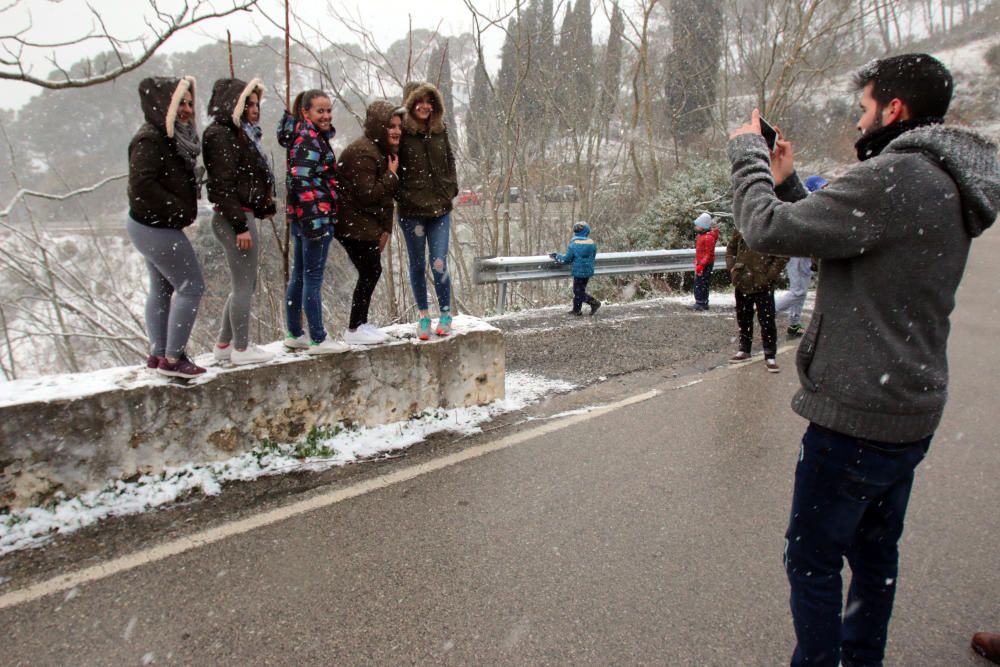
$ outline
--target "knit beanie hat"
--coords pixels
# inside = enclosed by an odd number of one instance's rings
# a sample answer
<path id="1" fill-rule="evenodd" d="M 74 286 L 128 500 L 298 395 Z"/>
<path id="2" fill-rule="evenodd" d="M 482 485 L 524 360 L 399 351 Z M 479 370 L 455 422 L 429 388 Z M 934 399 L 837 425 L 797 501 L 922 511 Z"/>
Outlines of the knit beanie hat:
<path id="1" fill-rule="evenodd" d="M 814 192 L 828 185 L 828 181 L 820 175 L 812 175 L 805 178 L 804 184 L 809 192 Z"/>
<path id="2" fill-rule="evenodd" d="M 703 231 L 707 231 L 711 229 L 712 223 L 712 216 L 706 212 L 699 215 L 694 221 L 694 225 L 698 230 Z"/>

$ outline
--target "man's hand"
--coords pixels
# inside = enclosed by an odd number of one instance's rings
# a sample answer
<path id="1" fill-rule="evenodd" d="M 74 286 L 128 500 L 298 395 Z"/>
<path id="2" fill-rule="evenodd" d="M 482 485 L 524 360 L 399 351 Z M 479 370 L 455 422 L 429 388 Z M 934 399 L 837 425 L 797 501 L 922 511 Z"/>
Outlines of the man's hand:
<path id="1" fill-rule="evenodd" d="M 760 112 L 756 107 L 752 112 L 750 122 L 747 123 L 737 128 L 730 134 L 729 138 L 733 139 L 738 136 L 746 134 L 761 134 L 760 119 Z"/>
<path id="2" fill-rule="evenodd" d="M 784 139 L 779 129 L 778 131 L 778 138 L 775 144 L 775 148 L 771 155 L 771 164 L 772 174 L 775 186 L 781 185 L 784 181 L 794 173 L 794 153 L 792 143 Z"/>
<path id="3" fill-rule="evenodd" d="M 772 173 L 775 186 L 781 185 L 794 171 L 794 156 L 792 144 L 784 138 L 781 128 L 775 128 L 778 135 L 774 149 L 770 154 Z M 735 129 L 730 135 L 730 139 L 745 134 L 760 134 L 760 111 L 755 108 L 752 112 L 750 122 Z"/>

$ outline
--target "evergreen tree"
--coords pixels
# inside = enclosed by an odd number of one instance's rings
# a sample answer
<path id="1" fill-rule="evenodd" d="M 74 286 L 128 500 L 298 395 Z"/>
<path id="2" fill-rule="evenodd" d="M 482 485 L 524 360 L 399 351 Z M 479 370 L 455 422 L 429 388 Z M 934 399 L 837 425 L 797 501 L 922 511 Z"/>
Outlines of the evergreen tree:
<path id="1" fill-rule="evenodd" d="M 493 115 L 492 92 L 489 85 L 489 78 L 481 54 L 477 61 L 470 98 L 469 110 L 466 116 L 466 132 L 469 156 L 475 159 L 486 158 L 491 146 L 491 140 L 496 124 Z"/>
<path id="2" fill-rule="evenodd" d="M 574 53 L 573 74 L 575 93 L 575 103 L 588 108 L 592 107 L 595 101 L 594 66 L 594 57 L 592 31 L 592 18 L 590 6 L 590 0 L 578 0 L 574 9 L 573 36 L 573 49 Z"/>
<path id="3" fill-rule="evenodd" d="M 523 90 L 518 107 L 518 115 L 528 129 L 537 130 L 544 114 L 545 100 L 547 93 L 545 71 L 543 57 L 544 46 L 542 42 L 542 6 L 537 2 L 532 2 L 525 7 L 522 22 L 522 33 L 520 37 L 518 54 L 526 75 Z"/>
<path id="4" fill-rule="evenodd" d="M 453 125 L 454 111 L 453 88 L 449 51 L 449 40 L 445 39 L 443 43 L 439 42 L 435 47 L 429 59 L 426 80 L 438 88 L 443 98 L 445 107 L 445 122 L 449 125 Z"/>
<path id="5" fill-rule="evenodd" d="M 609 119 L 613 113 L 617 105 L 620 83 L 620 74 L 623 54 L 624 32 L 624 20 L 619 4 L 614 2 L 610 25 L 610 34 L 605 52 L 599 100 L 600 114 L 602 118 Z"/>
<path id="6" fill-rule="evenodd" d="M 518 94 L 520 66 L 518 51 L 518 44 L 519 36 L 517 19 L 512 17 L 508 22 L 507 33 L 501 52 L 501 64 L 497 79 L 496 91 L 497 95 L 495 102 L 500 106 L 499 112 L 504 119 L 512 110 L 516 113 L 518 100 L 513 98 Z"/>
<path id="7" fill-rule="evenodd" d="M 555 80 L 550 88 L 553 105 L 556 107 L 555 112 L 562 121 L 563 126 L 567 124 L 568 109 L 572 106 L 574 93 L 573 75 L 574 69 L 574 15 L 572 3 L 567 1 L 567 9 L 560 28 L 558 44 L 554 48 L 554 60 Z"/>
<path id="8" fill-rule="evenodd" d="M 710 126 L 716 98 L 717 81 L 722 51 L 722 14 L 719 0 L 672 0 L 671 6 L 673 49 L 667 59 L 665 92 L 674 136 L 683 142 L 701 134 Z"/>

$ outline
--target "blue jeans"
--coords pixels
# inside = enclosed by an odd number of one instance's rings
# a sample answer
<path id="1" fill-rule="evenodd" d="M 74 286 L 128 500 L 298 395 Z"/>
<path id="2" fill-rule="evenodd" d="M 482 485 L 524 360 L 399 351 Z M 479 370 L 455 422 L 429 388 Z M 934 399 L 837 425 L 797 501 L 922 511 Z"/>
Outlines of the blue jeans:
<path id="1" fill-rule="evenodd" d="M 811 423 L 802 439 L 800 457 L 796 469 L 791 515 L 785 538 L 785 568 L 791 588 L 790 602 L 797 643 L 791 662 L 792 666 L 843 667 L 881 666 L 898 575 L 898 543 L 903 531 L 904 519 L 916 467 L 926 455 L 932 436 L 910 443 L 886 443 L 856 438 Z M 845 610 L 842 615 L 842 564 L 845 556 L 853 572 Z"/>
<path id="2" fill-rule="evenodd" d="M 399 224 L 403 232 L 408 254 L 410 283 L 418 309 L 422 311 L 428 310 L 428 303 L 425 273 L 426 269 L 426 255 L 429 249 L 432 274 L 440 311 L 444 313 L 450 312 L 451 286 L 447 263 L 450 228 L 450 213 L 437 218 L 399 217 Z"/>
<path id="3" fill-rule="evenodd" d="M 703 271 L 701 275 L 696 275 L 694 279 L 693 292 L 696 305 L 709 306 L 709 286 L 713 269 L 713 264 L 708 264 L 703 267 Z"/>
<path id="4" fill-rule="evenodd" d="M 296 337 L 303 335 L 301 316 L 304 309 L 311 340 L 317 342 L 325 340 L 327 333 L 323 325 L 322 300 L 321 291 L 326 260 L 333 235 L 331 233 L 318 239 L 311 239 L 294 234 L 293 263 L 286 295 L 286 320 L 289 333 Z"/>

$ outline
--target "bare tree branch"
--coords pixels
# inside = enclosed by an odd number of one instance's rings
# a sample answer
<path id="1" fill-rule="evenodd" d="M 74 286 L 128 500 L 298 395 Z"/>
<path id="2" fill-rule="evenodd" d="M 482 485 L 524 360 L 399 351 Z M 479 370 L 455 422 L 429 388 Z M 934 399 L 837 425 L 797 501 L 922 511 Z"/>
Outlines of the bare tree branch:
<path id="1" fill-rule="evenodd" d="M 78 195 L 91 193 L 103 186 L 111 182 L 127 178 L 128 174 L 117 174 L 106 178 L 93 185 L 82 188 L 60 195 L 35 191 L 23 188 L 17 191 L 8 204 L 4 209 L 0 210 L 0 218 L 8 217 L 17 203 L 28 197 L 32 197 L 49 200 L 60 201 L 68 199 Z"/>
<path id="2" fill-rule="evenodd" d="M 176 33 L 209 19 L 225 17 L 241 11 L 248 11 L 257 4 L 259 0 L 232 0 L 232 6 L 222 10 L 215 10 L 211 2 L 199 0 L 191 7 L 187 2 L 175 17 L 160 9 L 155 0 L 148 0 L 162 26 L 156 27 L 148 19 L 146 23 L 155 37 L 148 44 L 143 41 L 144 49 L 136 58 L 128 61 L 119 48 L 130 40 L 121 40 L 110 34 L 98 13 L 91 8 L 100 26 L 100 31 L 89 34 L 76 40 L 70 40 L 61 45 L 67 45 L 91 39 L 108 41 L 120 64 L 105 73 L 74 77 L 54 59 L 51 63 L 60 74 L 60 78 L 52 79 L 37 77 L 24 70 L 22 59 L 24 48 L 35 45 L 21 36 L 23 32 L 0 37 L 0 46 L 11 58 L 0 60 L 0 64 L 9 67 L 14 71 L 0 71 L 0 80 L 20 81 L 53 90 L 85 87 L 109 81 L 138 68 L 150 59 L 162 45 Z M 212 8 L 206 13 L 198 13 L 204 7 Z"/>

